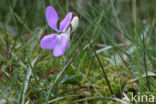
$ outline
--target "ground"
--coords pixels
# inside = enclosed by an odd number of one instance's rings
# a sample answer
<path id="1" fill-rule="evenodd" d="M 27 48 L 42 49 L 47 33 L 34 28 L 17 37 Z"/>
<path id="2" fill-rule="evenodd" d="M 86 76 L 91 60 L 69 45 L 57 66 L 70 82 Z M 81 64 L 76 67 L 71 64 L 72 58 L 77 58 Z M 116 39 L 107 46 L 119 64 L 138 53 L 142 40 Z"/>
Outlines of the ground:
<path id="1" fill-rule="evenodd" d="M 50 103 L 59 104 L 109 104 L 134 103 L 131 100 L 132 94 L 137 95 L 146 95 L 148 100 L 146 103 L 145 98 L 143 102 L 144 103 L 154 104 L 154 101 L 149 100 L 149 95 L 156 97 L 156 70 L 156 43 L 155 45 L 156 40 L 155 36 L 156 32 L 155 6 L 156 2 L 155 0 L 150 0 L 150 2 L 146 0 L 68 0 L 12 0 L 14 1 L 6 0 L 1 0 L 0 3 L 0 104 L 46 104 Z M 40 47 L 40 42 L 43 36 L 48 34 L 55 33 L 48 25 L 45 17 L 46 7 L 50 5 L 53 6 L 59 14 L 59 23 L 69 11 L 73 13 L 73 15 L 79 17 L 79 24 L 76 30 L 71 33 L 69 47 L 62 56 L 56 58 L 53 54 L 53 50 L 45 50 Z M 130 101 L 124 100 L 126 95 L 130 100 Z"/>

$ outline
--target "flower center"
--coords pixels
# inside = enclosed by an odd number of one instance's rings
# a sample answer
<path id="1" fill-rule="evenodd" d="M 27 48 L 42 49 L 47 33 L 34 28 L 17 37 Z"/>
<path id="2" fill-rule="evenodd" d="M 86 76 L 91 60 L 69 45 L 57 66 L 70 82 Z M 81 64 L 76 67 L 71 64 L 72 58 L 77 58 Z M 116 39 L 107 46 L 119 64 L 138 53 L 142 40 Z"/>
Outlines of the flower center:
<path id="1" fill-rule="evenodd" d="M 61 35 L 57 35 L 57 39 L 61 40 Z"/>

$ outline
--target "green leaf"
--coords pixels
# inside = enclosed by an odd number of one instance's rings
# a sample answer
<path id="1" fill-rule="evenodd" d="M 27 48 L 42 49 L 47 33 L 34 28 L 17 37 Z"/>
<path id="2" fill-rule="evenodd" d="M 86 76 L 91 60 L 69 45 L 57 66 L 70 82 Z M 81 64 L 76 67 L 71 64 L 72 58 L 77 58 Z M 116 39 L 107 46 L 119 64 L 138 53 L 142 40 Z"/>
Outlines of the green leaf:
<path id="1" fill-rule="evenodd" d="M 81 78 L 80 77 L 75 75 L 70 75 L 72 76 L 65 77 L 61 82 L 61 83 L 66 84 L 78 84 L 79 82 L 77 81 Z"/>

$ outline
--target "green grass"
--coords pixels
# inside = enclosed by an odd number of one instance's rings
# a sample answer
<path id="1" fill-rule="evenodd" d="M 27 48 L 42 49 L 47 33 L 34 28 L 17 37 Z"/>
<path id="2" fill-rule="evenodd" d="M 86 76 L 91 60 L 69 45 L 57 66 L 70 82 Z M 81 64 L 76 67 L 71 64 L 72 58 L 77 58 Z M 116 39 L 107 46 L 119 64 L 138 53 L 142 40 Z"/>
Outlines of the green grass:
<path id="1" fill-rule="evenodd" d="M 150 93 L 156 97 L 156 70 L 156 40 L 155 36 L 156 32 L 155 28 L 156 24 L 155 14 L 156 6 L 155 8 L 156 1 L 152 0 L 149 2 L 146 0 L 73 0 L 14 0 L 1 0 L 0 3 L 0 104 L 46 104 L 50 103 L 59 104 L 71 104 L 75 103 L 80 104 L 119 104 L 123 102 L 123 91 L 129 98 L 132 92 L 136 94 L 141 93 L 141 94 Z M 79 26 L 71 35 L 70 44 L 64 55 L 58 58 L 53 56 L 53 51 L 44 50 L 40 48 L 40 41 L 43 36 L 54 32 L 48 25 L 45 18 L 45 10 L 48 5 L 52 6 L 57 10 L 59 17 L 59 22 L 63 19 L 66 14 L 70 11 L 79 17 Z M 56 68 L 52 73 L 46 75 L 50 70 Z"/>

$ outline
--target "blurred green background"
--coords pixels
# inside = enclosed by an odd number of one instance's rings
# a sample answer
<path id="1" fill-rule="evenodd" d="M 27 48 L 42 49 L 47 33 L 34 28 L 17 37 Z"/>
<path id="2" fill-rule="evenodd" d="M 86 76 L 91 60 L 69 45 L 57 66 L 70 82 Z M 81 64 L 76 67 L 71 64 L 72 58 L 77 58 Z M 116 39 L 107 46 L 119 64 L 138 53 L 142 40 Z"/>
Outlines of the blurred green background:
<path id="1" fill-rule="evenodd" d="M 105 98 L 100 97 L 112 97 L 101 69 L 103 66 L 105 71 L 106 72 L 112 89 L 115 96 L 121 100 L 123 97 L 123 91 L 128 97 L 132 93 L 149 93 L 156 94 L 156 79 L 155 81 L 156 73 L 156 27 L 156 0 L 0 0 L 0 104 L 41 104 L 45 103 L 68 104 L 76 103 L 93 104 L 107 104 L 122 103 L 118 101 Z M 47 24 L 45 17 L 45 8 L 50 5 L 53 6 L 58 13 L 60 22 L 70 10 L 73 14 L 79 17 L 79 27 L 71 35 L 70 47 L 62 57 L 57 58 L 53 56 L 52 51 L 44 50 L 40 48 L 40 41 L 43 36 L 54 32 Z M 51 74 L 47 74 L 50 70 L 57 68 Z M 96 52 L 101 61 L 99 62 L 95 53 Z M 66 69 L 61 73 L 62 68 Z M 102 62 L 102 66 L 98 64 Z M 90 46 L 90 41 L 92 46 Z"/>

